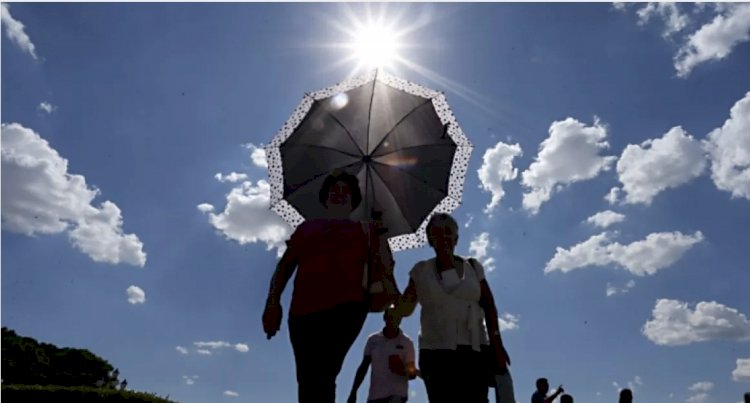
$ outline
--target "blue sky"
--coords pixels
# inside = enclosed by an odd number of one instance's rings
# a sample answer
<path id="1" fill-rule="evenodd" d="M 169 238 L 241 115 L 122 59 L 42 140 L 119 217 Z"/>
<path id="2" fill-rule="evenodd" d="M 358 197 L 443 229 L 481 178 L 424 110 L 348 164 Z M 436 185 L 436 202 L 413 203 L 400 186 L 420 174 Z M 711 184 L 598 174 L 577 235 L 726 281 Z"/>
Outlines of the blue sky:
<path id="1" fill-rule="evenodd" d="M 484 261 L 500 312 L 504 339 L 512 359 L 517 400 L 527 402 L 539 375 L 564 385 L 579 403 L 615 401 L 618 387 L 632 387 L 639 402 L 735 402 L 750 388 L 750 302 L 748 298 L 750 227 L 750 12 L 748 4 L 453 4 L 371 5 L 372 15 L 382 14 L 403 33 L 402 62 L 387 71 L 444 93 L 473 148 L 462 205 L 454 214 L 462 225 L 458 251 Z M 87 348 L 111 361 L 134 389 L 154 392 L 187 403 L 230 401 L 293 401 L 296 395 L 293 360 L 285 323 L 274 340 L 266 342 L 259 319 L 278 251 L 291 230 L 268 209 L 267 176 L 262 151 L 306 93 L 335 84 L 354 72 L 351 50 L 334 45 L 352 40 L 346 30 L 367 19 L 367 5 L 319 4 L 2 4 L 2 325 L 56 345 Z M 381 328 L 380 315 L 371 315 L 338 376 L 340 402 L 349 390 L 367 335 Z M 412 264 L 430 255 L 424 248 L 396 253 L 396 276 L 403 287 Z M 412 402 L 426 402 L 423 384 L 412 382 Z M 403 329 L 416 340 L 418 318 L 405 319 Z"/>

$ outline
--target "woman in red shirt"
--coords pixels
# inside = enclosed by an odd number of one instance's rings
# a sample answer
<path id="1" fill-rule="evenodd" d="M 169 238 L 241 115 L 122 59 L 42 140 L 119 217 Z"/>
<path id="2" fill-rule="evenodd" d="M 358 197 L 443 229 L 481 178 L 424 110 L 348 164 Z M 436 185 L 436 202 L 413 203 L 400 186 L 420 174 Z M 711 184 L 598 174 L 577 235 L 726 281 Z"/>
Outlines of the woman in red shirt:
<path id="1" fill-rule="evenodd" d="M 324 181 L 319 194 L 319 200 L 325 208 L 326 214 L 324 218 L 310 219 L 300 224 L 287 242 L 288 246 L 273 275 L 263 318 L 263 326 L 269 340 L 280 328 L 282 316 L 281 295 L 293 272 L 297 272 L 292 296 L 288 322 L 290 338 L 295 358 L 299 403 L 335 403 L 335 381 L 347 352 L 360 332 L 368 312 L 363 281 L 364 269 L 370 250 L 379 251 L 379 239 L 374 227 L 367 228 L 373 236 L 368 236 L 361 222 L 349 219 L 350 214 L 360 203 L 362 198 L 357 178 L 347 173 L 330 174 Z M 371 264 L 384 268 L 378 253 L 373 253 Z"/>

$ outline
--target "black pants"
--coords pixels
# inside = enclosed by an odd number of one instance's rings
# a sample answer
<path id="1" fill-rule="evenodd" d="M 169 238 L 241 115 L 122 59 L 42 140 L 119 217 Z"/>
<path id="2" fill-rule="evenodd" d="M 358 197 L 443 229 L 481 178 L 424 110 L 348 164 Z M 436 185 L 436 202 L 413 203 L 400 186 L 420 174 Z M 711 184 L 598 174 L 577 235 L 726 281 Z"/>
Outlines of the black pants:
<path id="1" fill-rule="evenodd" d="M 482 354 L 473 350 L 470 346 L 459 346 L 457 350 L 433 350 L 421 349 L 419 355 L 419 365 L 430 403 L 488 403 L 488 387 L 484 361 Z"/>
<path id="2" fill-rule="evenodd" d="M 367 305 L 363 303 L 347 303 L 324 311 L 303 315 L 290 317 L 288 322 L 290 338 L 295 357 L 298 388 L 298 399 L 300 403 L 335 403 L 336 378 L 341 369 L 343 362 L 348 351 L 363 327 L 368 311 Z"/>

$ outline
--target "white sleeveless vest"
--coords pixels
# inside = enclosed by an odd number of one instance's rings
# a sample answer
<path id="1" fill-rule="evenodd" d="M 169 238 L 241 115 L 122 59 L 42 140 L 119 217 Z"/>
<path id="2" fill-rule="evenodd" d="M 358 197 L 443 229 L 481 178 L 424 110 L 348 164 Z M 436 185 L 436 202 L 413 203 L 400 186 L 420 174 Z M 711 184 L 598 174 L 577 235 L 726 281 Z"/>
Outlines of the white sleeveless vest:
<path id="1" fill-rule="evenodd" d="M 444 349 L 455 350 L 458 345 L 458 332 L 468 331 L 471 347 L 476 351 L 480 351 L 480 345 L 488 345 L 487 332 L 484 323 L 484 312 L 479 303 L 481 292 L 480 285 L 476 272 L 467 260 L 464 260 L 464 278 L 456 289 L 450 293 L 446 292 L 440 283 L 436 268 L 436 262 L 434 258 L 424 261 L 418 262 L 410 272 L 410 276 L 416 286 L 417 300 L 421 306 L 419 341 L 419 349 Z M 469 329 L 460 329 L 467 326 Z"/>

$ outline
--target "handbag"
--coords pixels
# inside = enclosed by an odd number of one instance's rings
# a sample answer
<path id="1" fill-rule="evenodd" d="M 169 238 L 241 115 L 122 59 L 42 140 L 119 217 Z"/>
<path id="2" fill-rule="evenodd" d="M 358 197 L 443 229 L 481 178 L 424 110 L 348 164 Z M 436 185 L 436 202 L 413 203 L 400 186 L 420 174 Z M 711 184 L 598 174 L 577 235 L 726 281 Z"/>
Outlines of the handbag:
<path id="1" fill-rule="evenodd" d="M 400 295 L 393 273 L 393 268 L 394 264 L 391 250 L 387 242 L 378 242 L 378 250 L 373 253 L 374 248 L 369 224 L 363 221 L 362 227 L 367 237 L 368 243 L 368 252 L 363 271 L 363 286 L 365 293 L 367 305 L 370 312 L 383 312 L 392 304 L 396 302 Z M 373 259 L 378 258 L 378 263 Z"/>

